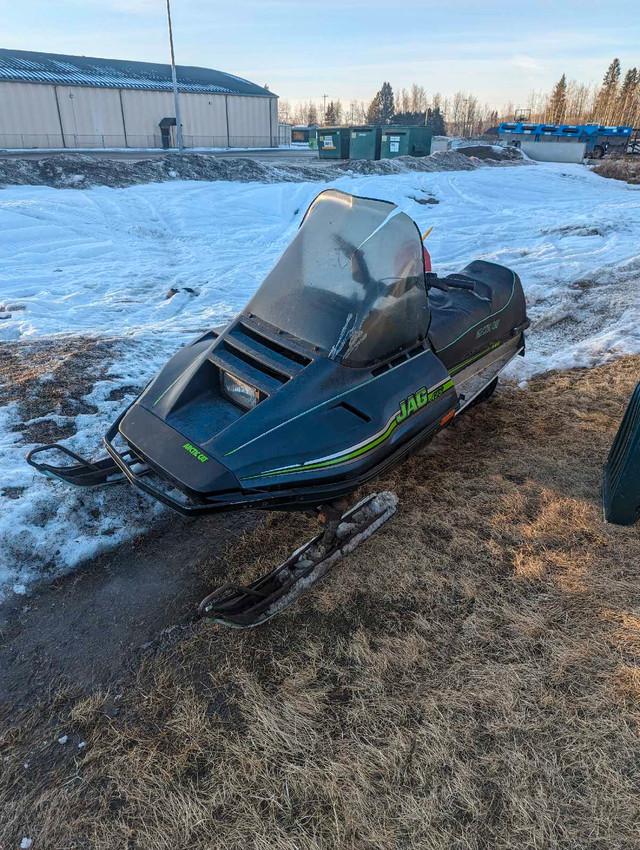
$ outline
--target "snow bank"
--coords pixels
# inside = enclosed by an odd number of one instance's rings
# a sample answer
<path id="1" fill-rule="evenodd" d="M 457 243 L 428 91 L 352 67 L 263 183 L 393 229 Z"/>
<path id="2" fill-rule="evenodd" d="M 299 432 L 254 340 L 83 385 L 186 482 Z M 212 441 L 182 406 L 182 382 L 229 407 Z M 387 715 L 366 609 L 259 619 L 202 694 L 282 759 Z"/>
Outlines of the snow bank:
<path id="1" fill-rule="evenodd" d="M 95 451 L 107 426 L 177 347 L 207 328 L 226 322 L 242 307 L 292 237 L 309 203 L 323 186 L 316 183 L 198 183 L 177 181 L 122 189 L 63 190 L 23 186 L 0 191 L 0 337 L 8 342 L 7 350 L 18 351 L 29 342 L 67 334 L 110 337 L 116 340 L 112 354 L 81 399 L 85 412 L 66 407 L 43 418 L 76 430 L 65 442 L 81 454 Z M 600 178 L 581 166 L 542 164 L 530 167 L 344 176 L 328 184 L 361 195 L 391 199 L 415 219 L 422 230 L 435 226 L 428 242 L 435 269 L 441 273 L 457 271 L 477 256 L 513 267 L 523 279 L 532 326 L 528 336 L 527 357 L 513 365 L 511 375 L 520 380 L 547 369 L 594 365 L 625 353 L 640 353 L 640 189 Z M 0 407 L 0 584 L 29 586 L 41 575 L 53 576 L 148 527 L 162 510 L 128 487 L 78 492 L 38 476 L 23 462 L 34 423 L 26 420 L 20 399 Z"/>

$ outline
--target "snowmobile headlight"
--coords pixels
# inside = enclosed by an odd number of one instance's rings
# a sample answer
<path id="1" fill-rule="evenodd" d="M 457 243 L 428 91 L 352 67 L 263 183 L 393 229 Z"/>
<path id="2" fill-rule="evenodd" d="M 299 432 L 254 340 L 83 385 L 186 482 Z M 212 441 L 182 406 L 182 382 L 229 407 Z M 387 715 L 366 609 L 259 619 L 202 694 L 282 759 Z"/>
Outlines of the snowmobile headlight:
<path id="1" fill-rule="evenodd" d="M 228 398 L 240 406 L 246 409 L 251 409 L 255 407 L 259 401 L 259 391 L 253 387 L 228 373 L 222 371 L 222 385 L 223 391 Z"/>

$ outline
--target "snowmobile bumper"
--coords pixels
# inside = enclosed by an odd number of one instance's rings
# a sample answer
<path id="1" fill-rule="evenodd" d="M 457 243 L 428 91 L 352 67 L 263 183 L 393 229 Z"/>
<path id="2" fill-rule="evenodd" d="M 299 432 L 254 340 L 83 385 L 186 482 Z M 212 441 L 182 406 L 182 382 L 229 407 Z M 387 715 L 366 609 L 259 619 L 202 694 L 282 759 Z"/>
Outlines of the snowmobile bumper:
<path id="1" fill-rule="evenodd" d="M 210 489 L 215 489 L 217 483 L 220 489 L 216 495 L 223 495 L 227 503 L 223 506 L 202 501 L 204 495 L 198 481 L 190 487 L 173 475 L 171 469 L 161 468 L 149 459 L 137 448 L 119 452 L 114 445 L 114 441 L 120 430 L 121 423 L 132 408 L 128 408 L 115 421 L 104 436 L 103 441 L 105 448 L 113 463 L 122 474 L 126 480 L 156 500 L 185 516 L 193 516 L 226 509 L 238 509 L 237 500 L 241 495 L 241 487 L 234 475 L 225 467 L 213 458 L 207 458 L 208 470 L 207 483 Z M 153 428 L 156 421 L 166 431 L 166 425 L 143 410 L 147 414 L 144 426 Z M 150 472 L 156 474 L 168 487 L 157 485 L 146 478 Z M 173 495 L 172 490 L 178 491 L 180 495 Z M 145 465 L 140 469 L 140 462 Z"/>
<path id="2" fill-rule="evenodd" d="M 68 484 L 81 487 L 94 487 L 119 483 L 124 480 L 124 475 L 111 457 L 106 457 L 94 462 L 88 461 L 60 444 L 49 444 L 40 446 L 29 451 L 26 456 L 27 463 L 39 472 L 49 477 L 56 478 Z M 40 459 L 36 460 L 36 456 L 47 452 L 57 452 L 73 460 L 75 464 L 57 465 Z M 133 460 L 133 452 L 126 452 L 127 460 Z"/>

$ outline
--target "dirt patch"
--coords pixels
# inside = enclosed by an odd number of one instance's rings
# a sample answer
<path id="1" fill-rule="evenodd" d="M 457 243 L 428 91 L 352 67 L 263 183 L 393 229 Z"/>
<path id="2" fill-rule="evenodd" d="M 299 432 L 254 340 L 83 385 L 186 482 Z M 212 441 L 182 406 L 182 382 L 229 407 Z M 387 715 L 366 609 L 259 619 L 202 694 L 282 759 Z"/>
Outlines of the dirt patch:
<path id="1" fill-rule="evenodd" d="M 35 703 L 54 685 L 68 692 L 89 694 L 95 689 L 118 687 L 125 681 L 151 647 L 166 646 L 182 636 L 195 620 L 195 603 L 209 591 L 210 573 L 202 570 L 201 562 L 214 540 L 223 538 L 227 545 L 257 523 L 253 513 L 210 518 L 197 522 L 170 514 L 149 533 L 95 559 L 72 575 L 57 580 L 28 597 L 12 596 L 0 605 L 0 702 L 7 711 Z M 218 545 L 215 559 L 224 557 L 225 545 Z"/>
<path id="2" fill-rule="evenodd" d="M 640 157 L 634 156 L 633 157 L 611 158 L 606 158 L 591 170 L 595 173 L 606 178 L 621 180 L 633 185 L 640 184 Z"/>
<path id="3" fill-rule="evenodd" d="M 440 203 L 438 199 L 432 196 L 424 197 L 408 196 L 413 200 L 420 205 L 436 205 Z"/>
<path id="4" fill-rule="evenodd" d="M 508 165 L 525 164 L 520 154 L 506 156 L 490 147 L 486 148 L 473 148 L 482 154 L 482 160 L 473 153 L 448 151 L 421 158 L 403 157 L 375 162 L 361 161 L 328 162 L 319 160 L 312 163 L 263 162 L 242 157 L 231 158 L 189 153 L 183 155 L 171 154 L 156 159 L 132 161 L 103 159 L 81 154 L 59 154 L 38 160 L 10 158 L 0 160 L 0 186 L 19 185 L 43 185 L 59 188 L 85 189 L 94 186 L 124 187 L 144 183 L 177 180 L 253 182 L 271 183 L 284 182 L 328 181 L 348 173 L 357 174 L 396 174 L 414 171 L 444 171 L 469 170 L 490 165 Z"/>
<path id="5" fill-rule="evenodd" d="M 82 618 L 83 590 L 71 577 L 60 582 L 39 642 L 46 655 L 58 652 L 59 666 L 37 682 L 42 701 L 3 726 L 0 841 L 15 847 L 26 834 L 43 847 L 234 850 L 238 848 L 393 850 L 400 848 L 604 848 L 637 848 L 637 756 L 640 746 L 640 619 L 638 601 L 640 529 L 604 525 L 599 500 L 599 472 L 640 371 L 640 357 L 627 357 L 604 367 L 539 377 L 526 389 L 507 388 L 454 422 L 432 445 L 377 484 L 399 494 L 400 514 L 288 614 L 257 630 L 237 633 L 201 623 L 160 635 L 163 629 L 184 625 L 188 592 L 177 592 L 148 627 L 150 647 L 126 654 L 130 679 L 96 678 L 96 691 L 78 694 L 78 670 L 59 682 L 66 657 L 88 669 L 100 638 L 113 650 L 116 634 L 133 630 L 146 611 L 130 604 L 146 574 L 138 558 L 145 553 L 151 591 L 159 594 L 182 557 L 209 587 L 224 578 L 248 580 L 304 540 L 313 528 L 303 516 L 271 514 L 257 529 L 231 540 L 225 526 L 206 526 L 199 557 L 189 527 L 171 531 L 150 550 L 145 540 L 104 558 L 95 572 L 95 606 Z M 32 658 L 46 596 L 38 599 L 39 610 L 23 612 L 10 637 L 16 655 L 0 663 L 15 684 L 30 668 L 19 664 L 21 652 Z"/>
<path id="6" fill-rule="evenodd" d="M 104 379 L 117 344 L 115 340 L 72 337 L 65 339 L 30 342 L 14 342 L 0 343 L 0 406 L 16 401 L 21 423 L 14 428 L 24 436 L 24 443 L 53 442 L 75 433 L 73 418 L 82 413 L 97 413 L 96 407 L 82 400 L 91 390 L 96 380 Z M 69 421 L 61 422 L 56 417 L 69 417 Z"/>

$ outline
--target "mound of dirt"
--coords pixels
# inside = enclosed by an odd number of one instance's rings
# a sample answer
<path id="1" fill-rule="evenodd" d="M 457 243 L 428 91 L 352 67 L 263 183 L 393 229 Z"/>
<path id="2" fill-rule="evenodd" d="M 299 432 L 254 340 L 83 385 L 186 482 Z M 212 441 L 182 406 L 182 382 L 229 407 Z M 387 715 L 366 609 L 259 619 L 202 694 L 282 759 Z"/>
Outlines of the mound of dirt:
<path id="1" fill-rule="evenodd" d="M 591 170 L 595 173 L 606 178 L 621 180 L 633 185 L 640 184 L 640 157 L 624 157 L 616 159 L 606 159 Z"/>
<path id="2" fill-rule="evenodd" d="M 477 144 L 457 147 L 456 152 L 469 157 L 476 157 L 482 160 L 492 160 L 500 162 L 513 162 L 522 161 L 523 157 L 521 151 L 514 147 L 504 147 L 496 145 L 486 144 Z"/>
<path id="3" fill-rule="evenodd" d="M 320 160 L 309 163 L 263 162 L 243 157 L 231 158 L 192 153 L 167 155 L 159 158 L 134 161 L 107 159 L 74 153 L 63 153 L 37 160 L 10 158 L 0 160 L 0 186 L 17 185 L 43 185 L 55 188 L 71 188 L 82 189 L 98 186 L 120 188 L 138 184 L 179 180 L 253 182 L 261 183 L 327 181 L 346 174 L 371 175 L 397 174 L 410 172 L 471 170 L 486 165 L 524 164 L 522 157 L 505 156 L 490 146 L 478 146 L 463 153 L 455 151 L 440 152 L 424 158 L 400 157 L 394 160 L 329 162 Z"/>

